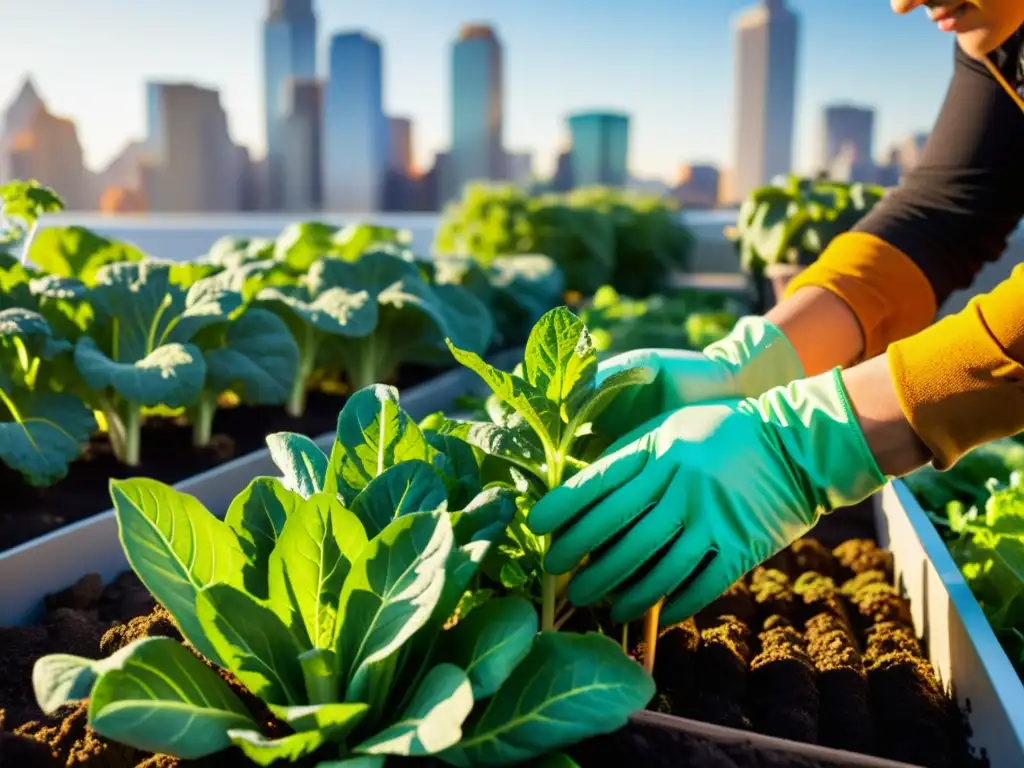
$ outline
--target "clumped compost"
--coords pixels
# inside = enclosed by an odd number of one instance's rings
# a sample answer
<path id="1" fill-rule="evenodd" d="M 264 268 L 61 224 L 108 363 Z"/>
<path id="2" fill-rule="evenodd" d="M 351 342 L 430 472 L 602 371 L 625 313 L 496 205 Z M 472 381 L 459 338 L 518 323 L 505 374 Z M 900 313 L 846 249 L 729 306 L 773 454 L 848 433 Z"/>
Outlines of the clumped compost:
<path id="1" fill-rule="evenodd" d="M 661 695 L 650 705 L 652 709 L 706 722 L 817 745 L 868 754 L 932 768 L 955 768 L 980 763 L 969 751 L 965 722 L 952 697 L 944 690 L 915 633 L 908 603 L 894 586 L 891 555 L 869 539 L 850 539 L 830 550 L 811 538 L 800 540 L 746 576 L 694 618 L 662 631 L 657 647 L 654 674 Z M 633 652 L 642 657 L 643 646 Z"/>

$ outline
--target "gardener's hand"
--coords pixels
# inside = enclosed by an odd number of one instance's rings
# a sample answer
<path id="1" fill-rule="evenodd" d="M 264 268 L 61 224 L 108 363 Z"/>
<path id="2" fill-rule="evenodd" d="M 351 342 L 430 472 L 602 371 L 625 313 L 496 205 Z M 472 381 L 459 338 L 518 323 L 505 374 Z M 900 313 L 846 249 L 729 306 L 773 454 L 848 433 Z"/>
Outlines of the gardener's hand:
<path id="1" fill-rule="evenodd" d="M 618 438 L 658 415 L 691 404 L 736 397 L 756 397 L 769 389 L 803 377 L 803 371 L 797 354 L 780 330 L 759 316 L 741 318 L 729 335 L 705 348 L 702 353 L 669 349 L 640 349 L 614 356 L 600 364 L 597 373 L 598 382 L 620 371 L 635 367 L 646 367 L 655 370 L 655 379 L 650 385 L 624 388 L 598 420 L 598 431 Z"/>
<path id="2" fill-rule="evenodd" d="M 624 586 L 613 605 L 612 620 L 623 622 L 637 618 L 661 598 L 669 597 L 661 613 L 664 624 L 678 622 L 710 603 L 742 575 L 811 529 L 822 512 L 856 503 L 880 488 L 885 482 L 853 414 L 839 370 L 770 390 L 758 398 L 690 406 L 661 416 L 616 443 L 598 461 L 546 495 L 530 512 L 529 527 L 537 534 L 556 533 L 544 565 L 553 574 L 567 573 L 589 555 L 591 559 L 569 584 L 569 599 L 576 605 L 590 604 Z"/>

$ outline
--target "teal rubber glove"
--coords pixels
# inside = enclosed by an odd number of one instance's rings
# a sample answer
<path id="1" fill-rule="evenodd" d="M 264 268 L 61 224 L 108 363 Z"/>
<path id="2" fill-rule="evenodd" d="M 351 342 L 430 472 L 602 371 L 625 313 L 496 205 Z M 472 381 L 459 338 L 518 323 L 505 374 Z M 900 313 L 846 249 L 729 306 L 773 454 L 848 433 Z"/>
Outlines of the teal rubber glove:
<path id="1" fill-rule="evenodd" d="M 528 525 L 537 534 L 556 534 L 544 563 L 548 573 L 566 574 L 589 555 L 589 561 L 571 580 L 568 597 L 576 605 L 588 605 L 623 587 L 613 602 L 612 617 L 617 623 L 633 620 L 667 595 L 661 614 L 663 625 L 678 622 L 709 604 L 737 579 L 811 529 L 822 513 L 859 502 L 886 483 L 855 419 L 838 370 L 769 390 L 758 398 L 689 406 L 658 417 L 613 445 L 598 461 L 543 497 L 529 514 Z"/>
<path id="2" fill-rule="evenodd" d="M 602 433 L 616 437 L 626 434 L 658 415 L 690 404 L 743 397 L 757 397 L 769 389 L 804 377 L 802 366 L 794 349 L 779 329 L 759 316 L 742 317 L 726 337 L 708 346 L 701 353 L 670 349 L 639 349 L 617 355 L 602 362 L 597 369 L 597 382 L 630 368 L 645 367 L 656 371 L 654 381 L 644 386 L 629 387 L 622 390 L 598 420 L 597 427 Z"/>

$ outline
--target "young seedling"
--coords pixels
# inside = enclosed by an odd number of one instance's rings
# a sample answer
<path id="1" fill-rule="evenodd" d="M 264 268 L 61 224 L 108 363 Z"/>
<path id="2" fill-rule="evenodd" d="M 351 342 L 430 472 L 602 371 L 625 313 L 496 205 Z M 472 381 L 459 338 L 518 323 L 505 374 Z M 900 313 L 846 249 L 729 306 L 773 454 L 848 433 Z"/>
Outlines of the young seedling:
<path id="1" fill-rule="evenodd" d="M 649 384 L 654 374 L 648 369 L 628 369 L 596 382 L 597 355 L 590 335 L 583 322 L 566 307 L 560 307 L 545 314 L 534 327 L 528 339 L 521 367 L 511 373 L 496 369 L 473 353 L 458 348 L 448 340 L 453 355 L 463 365 L 477 373 L 491 389 L 499 405 L 491 409 L 492 422 L 449 422 L 442 430 L 461 438 L 488 454 L 503 458 L 519 470 L 529 473 L 546 492 L 558 486 L 586 464 L 587 452 L 600 443 L 600 437 L 593 434 L 593 423 L 621 388 Z M 544 573 L 542 577 L 542 629 L 553 629 L 561 625 L 555 611 L 568 580 Z M 542 537 L 541 549 L 545 552 L 550 549 L 551 536 Z M 599 438 L 590 445 L 590 437 Z"/>

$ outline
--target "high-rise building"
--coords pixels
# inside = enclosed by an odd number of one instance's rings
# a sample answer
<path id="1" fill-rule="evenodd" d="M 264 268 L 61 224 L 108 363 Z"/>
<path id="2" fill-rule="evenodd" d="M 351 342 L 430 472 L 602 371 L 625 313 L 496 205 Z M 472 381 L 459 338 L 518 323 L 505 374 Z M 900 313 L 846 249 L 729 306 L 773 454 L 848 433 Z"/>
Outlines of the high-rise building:
<path id="1" fill-rule="evenodd" d="M 886 161 L 878 169 L 877 183 L 886 186 L 895 186 L 906 172 L 910 170 L 919 162 L 929 135 L 925 133 L 917 133 L 897 141 L 890 147 Z"/>
<path id="2" fill-rule="evenodd" d="M 270 0 L 268 11 L 263 28 L 265 120 L 267 150 L 266 201 L 269 208 L 279 211 L 284 205 L 286 180 L 284 167 L 285 163 L 286 121 L 286 83 L 292 78 L 312 78 L 316 76 L 316 41 L 317 23 L 311 0 Z"/>
<path id="3" fill-rule="evenodd" d="M 463 27 L 452 49 L 452 95 L 451 184 L 444 185 L 449 199 L 460 196 L 465 185 L 474 181 L 500 180 L 506 178 L 505 159 L 503 144 L 503 73 L 501 44 L 491 26 L 472 24 Z"/>
<path id="4" fill-rule="evenodd" d="M 325 90 L 323 149 L 323 186 L 324 206 L 328 211 L 366 213 L 381 210 L 387 165 L 387 118 L 383 111 L 382 52 L 379 42 L 360 31 L 335 35 L 331 40 L 329 79 Z"/>
<path id="5" fill-rule="evenodd" d="M 43 106 L 38 106 L 24 129 L 14 134 L 7 145 L 7 168 L 11 178 L 34 179 L 58 192 L 64 201 L 66 208 L 73 210 L 95 209 L 98 201 L 91 174 L 84 167 L 82 150 L 74 123 L 69 119 L 53 115 Z"/>
<path id="6" fill-rule="evenodd" d="M 507 180 L 516 185 L 527 185 L 531 183 L 533 178 L 533 158 L 531 152 L 526 151 L 522 152 L 507 152 L 505 164 Z"/>
<path id="7" fill-rule="evenodd" d="M 672 192 L 672 196 L 683 207 L 698 209 L 708 209 L 716 207 L 719 201 L 721 174 L 717 166 L 707 164 L 691 164 L 682 168 L 676 185 Z"/>
<path id="8" fill-rule="evenodd" d="M 601 185 L 624 187 L 628 182 L 627 160 L 628 152 L 629 116 L 621 113 L 606 112 L 575 113 L 568 118 L 572 144 L 570 154 L 573 187 Z"/>
<path id="9" fill-rule="evenodd" d="M 285 82 L 284 117 L 284 130 L 282 144 L 282 177 L 284 188 L 284 209 L 291 211 L 318 211 L 322 202 L 322 128 L 323 124 L 322 87 L 319 81 L 309 78 L 291 78 Z"/>
<path id="10" fill-rule="evenodd" d="M 846 104 L 833 104 L 825 107 L 823 114 L 821 168 L 827 169 L 843 154 L 852 154 L 858 163 L 872 163 L 874 156 L 874 122 L 875 114 L 873 109 Z"/>
<path id="11" fill-rule="evenodd" d="M 388 118 L 389 137 L 388 148 L 388 167 L 389 171 L 410 176 L 414 175 L 412 133 L 412 118 L 392 116 Z"/>
<path id="12" fill-rule="evenodd" d="M 734 150 L 734 194 L 744 197 L 757 187 L 770 182 L 774 176 L 791 172 L 796 100 L 797 52 L 799 33 L 798 16 L 786 6 L 786 0 L 760 0 L 759 4 L 742 13 L 735 21 Z"/>
<path id="13" fill-rule="evenodd" d="M 147 106 L 148 120 L 146 144 L 148 157 L 142 170 L 142 187 L 149 210 L 175 212 L 209 211 L 226 212 L 240 210 L 246 170 L 242 164 L 238 146 L 232 141 L 218 91 L 186 83 L 147 83 Z"/>

